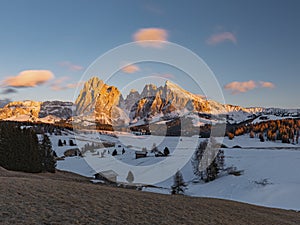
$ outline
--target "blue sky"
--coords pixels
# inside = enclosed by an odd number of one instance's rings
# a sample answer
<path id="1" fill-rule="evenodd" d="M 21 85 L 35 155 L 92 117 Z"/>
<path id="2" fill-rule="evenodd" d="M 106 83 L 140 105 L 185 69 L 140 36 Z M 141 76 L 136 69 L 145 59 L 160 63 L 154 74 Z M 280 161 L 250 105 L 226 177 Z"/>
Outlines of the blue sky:
<path id="1" fill-rule="evenodd" d="M 186 47 L 201 57 L 214 73 L 224 91 L 224 96 L 227 103 L 245 106 L 269 106 L 293 108 L 300 108 L 299 96 L 300 70 L 300 2 L 296 0 L 279 1 L 273 0 L 248 1 L 244 0 L 209 1 L 117 1 L 43 0 L 0 0 L 0 7 L 0 99 L 22 100 L 26 99 L 39 100 L 73 100 L 76 87 L 87 67 L 97 58 L 109 50 L 123 44 L 134 41 L 134 35 L 150 28 L 164 33 L 154 33 L 160 38 Z M 136 79 L 156 74 L 170 74 L 182 87 L 196 93 L 199 91 L 190 80 L 181 78 L 182 74 L 169 67 L 142 63 L 137 65 L 138 70 L 123 72 L 119 79 L 109 84 L 119 86 L 131 79 Z"/>

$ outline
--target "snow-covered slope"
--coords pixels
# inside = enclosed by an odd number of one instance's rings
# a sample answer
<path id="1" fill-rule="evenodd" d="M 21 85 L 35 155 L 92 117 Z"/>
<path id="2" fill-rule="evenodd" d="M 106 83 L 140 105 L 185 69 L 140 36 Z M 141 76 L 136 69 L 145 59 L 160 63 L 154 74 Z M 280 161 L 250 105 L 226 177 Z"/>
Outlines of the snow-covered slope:
<path id="1" fill-rule="evenodd" d="M 118 138 L 94 133 L 95 134 L 80 134 L 78 140 L 78 147 L 92 141 L 96 143 L 104 140 L 116 143 L 116 147 L 101 149 L 96 149 L 95 152 L 87 152 L 84 158 L 78 157 L 69 157 L 62 161 L 58 161 L 58 168 L 63 170 L 72 171 L 91 178 L 95 172 L 112 169 L 118 173 L 117 181 L 125 183 L 128 172 L 121 164 L 130 165 L 130 169 L 134 175 L 134 183 L 145 183 L 147 176 L 154 177 L 167 177 L 155 184 L 160 188 L 146 188 L 145 191 L 149 191 L 170 194 L 170 188 L 173 183 L 173 175 L 178 169 L 182 172 L 184 180 L 188 183 L 188 188 L 184 194 L 192 196 L 211 197 L 227 199 L 265 206 L 296 210 L 300 210 L 300 176 L 298 172 L 300 169 L 300 144 L 296 145 L 283 145 L 282 143 L 266 142 L 262 146 L 258 139 L 251 139 L 245 136 L 236 137 L 233 141 L 226 138 L 224 142 L 227 146 L 231 147 L 237 144 L 248 148 L 242 149 L 223 149 L 225 152 L 225 163 L 228 167 L 233 166 L 243 171 L 242 175 L 238 176 L 229 175 L 221 172 L 218 179 L 208 183 L 201 182 L 195 183 L 192 165 L 190 159 L 186 160 L 184 155 L 179 155 L 182 153 L 188 152 L 188 148 L 193 147 L 197 142 L 193 144 L 193 137 L 180 137 L 140 136 L 124 133 L 119 133 Z M 144 147 L 150 150 L 154 142 L 161 151 L 166 145 L 170 150 L 171 154 L 167 158 L 161 157 L 156 157 L 149 152 L 146 158 L 135 159 L 135 151 L 140 150 Z M 60 156 L 68 147 L 57 147 L 57 142 L 58 138 L 67 139 L 73 136 L 57 136 L 53 135 L 51 138 L 55 149 Z M 179 143 L 187 147 L 178 153 L 174 153 L 175 148 L 177 148 Z M 114 157 L 111 154 L 115 148 L 119 154 Z M 101 152 L 105 151 L 104 156 L 100 158 Z M 198 142 L 204 140 L 197 138 Z M 121 154 L 124 147 L 125 153 Z M 153 168 L 161 172 L 158 173 Z"/>

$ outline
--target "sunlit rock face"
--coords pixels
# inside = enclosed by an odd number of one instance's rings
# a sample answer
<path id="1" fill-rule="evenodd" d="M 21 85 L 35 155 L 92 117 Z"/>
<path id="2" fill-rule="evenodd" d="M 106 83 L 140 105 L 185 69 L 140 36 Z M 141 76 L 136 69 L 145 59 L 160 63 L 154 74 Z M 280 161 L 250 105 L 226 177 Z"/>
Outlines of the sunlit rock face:
<path id="1" fill-rule="evenodd" d="M 35 122 L 39 121 L 52 123 L 52 122 L 61 120 L 62 119 L 66 120 L 72 117 L 72 110 L 74 106 L 73 102 L 52 101 L 48 101 L 42 102 L 26 100 L 27 101 L 14 101 L 9 103 L 0 109 L 0 118 L 1 120 L 24 121 L 28 121 Z M 42 119 L 47 117 L 46 121 Z"/>
<path id="2" fill-rule="evenodd" d="M 11 102 L 6 105 L 1 109 L 0 110 L 0 119 L 8 119 L 14 117 L 16 118 L 20 116 L 21 115 L 25 115 L 29 117 L 37 118 L 40 110 L 41 102 L 33 101 L 28 101 L 30 100 L 26 101 L 17 101 Z"/>
<path id="3" fill-rule="evenodd" d="M 92 117 L 94 120 L 104 124 L 111 124 L 115 121 L 120 120 L 127 120 L 121 117 L 126 117 L 123 110 L 119 107 L 120 105 L 124 106 L 124 100 L 120 92 L 117 87 L 107 85 L 103 81 L 96 77 L 94 77 L 85 83 L 83 88 L 80 93 L 75 102 L 76 106 L 76 116 L 81 117 Z"/>

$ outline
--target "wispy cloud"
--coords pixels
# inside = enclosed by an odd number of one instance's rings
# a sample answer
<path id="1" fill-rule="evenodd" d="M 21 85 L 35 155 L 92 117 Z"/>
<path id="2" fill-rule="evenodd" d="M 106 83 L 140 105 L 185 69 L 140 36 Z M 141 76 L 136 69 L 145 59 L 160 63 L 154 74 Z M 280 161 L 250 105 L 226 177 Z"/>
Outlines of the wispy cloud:
<path id="1" fill-rule="evenodd" d="M 259 83 L 261 87 L 266 88 L 275 88 L 275 85 L 274 84 L 270 82 L 260 81 Z"/>
<path id="2" fill-rule="evenodd" d="M 167 41 L 168 36 L 168 32 L 164 29 L 158 28 L 145 28 L 143 29 L 139 29 L 133 36 L 134 41 L 136 41 L 141 42 L 137 44 L 139 44 L 146 47 L 162 47 L 163 42 Z"/>
<path id="3" fill-rule="evenodd" d="M 131 74 L 136 72 L 140 70 L 140 69 L 137 65 L 131 64 L 129 65 L 127 65 L 122 68 L 122 71 L 125 73 Z"/>
<path id="4" fill-rule="evenodd" d="M 64 62 L 59 62 L 59 65 L 62 67 L 64 67 L 71 71 L 76 71 L 74 72 L 80 71 L 84 69 L 82 66 L 74 64 L 68 61 L 62 61 Z"/>
<path id="5" fill-rule="evenodd" d="M 51 89 L 55 91 L 63 90 L 64 89 L 64 85 L 63 83 L 70 79 L 69 77 L 65 76 L 63 77 L 61 77 L 54 80 L 50 85 Z"/>
<path id="6" fill-rule="evenodd" d="M 83 81 L 75 83 L 70 83 L 65 86 L 70 89 L 81 87 L 83 85 L 84 85 L 85 82 Z"/>
<path id="7" fill-rule="evenodd" d="M 237 43 L 237 39 L 235 35 L 233 33 L 229 32 L 224 32 L 220 33 L 214 34 L 208 38 L 206 42 L 207 42 L 208 45 L 216 45 L 226 41 L 229 41 L 235 44 Z"/>
<path id="8" fill-rule="evenodd" d="M 69 83 L 66 82 L 72 78 L 65 76 L 60 78 L 59 78 L 55 80 L 54 80 L 50 86 L 51 89 L 55 91 L 59 91 L 63 90 L 76 88 L 81 86 L 85 82 Z"/>
<path id="9" fill-rule="evenodd" d="M 247 92 L 256 88 L 273 88 L 276 86 L 272 83 L 270 82 L 260 81 L 258 82 L 251 80 L 247 81 L 241 82 L 236 81 L 226 84 L 224 87 L 225 90 L 230 90 L 232 94 L 236 94 L 243 93 Z"/>
<path id="10" fill-rule="evenodd" d="M 28 70 L 20 72 L 17 76 L 11 76 L 2 81 L 2 86 L 19 88 L 26 87 L 35 87 L 39 85 L 43 84 L 54 78 L 54 76 L 52 72 L 48 70 Z"/>
<path id="11" fill-rule="evenodd" d="M 157 75 L 157 76 L 167 79 L 175 78 L 176 77 L 172 74 L 161 74 Z"/>

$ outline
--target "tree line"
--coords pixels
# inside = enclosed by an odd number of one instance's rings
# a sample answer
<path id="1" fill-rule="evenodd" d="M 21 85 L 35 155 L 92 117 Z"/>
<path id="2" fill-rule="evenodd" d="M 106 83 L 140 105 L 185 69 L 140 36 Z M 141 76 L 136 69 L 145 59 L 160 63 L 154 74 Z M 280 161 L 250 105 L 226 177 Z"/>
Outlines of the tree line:
<path id="1" fill-rule="evenodd" d="M 32 127 L 20 126 L 14 123 L 6 122 L 0 122 L 0 166 L 5 168 L 5 169 L 17 171 L 30 172 L 34 173 L 41 172 L 55 172 L 56 162 L 55 158 L 53 154 L 52 146 L 48 136 L 44 134 L 37 134 Z"/>
<path id="2" fill-rule="evenodd" d="M 270 141 L 274 141 L 278 140 L 283 142 L 282 143 L 298 143 L 299 139 L 300 127 L 300 119 L 283 119 L 285 120 L 280 120 L 264 121 L 259 123 L 253 124 L 245 124 L 233 127 L 227 130 L 227 135 L 231 140 L 236 136 L 243 135 L 249 133 L 250 138 L 258 137 L 262 142 L 266 140 Z"/>

